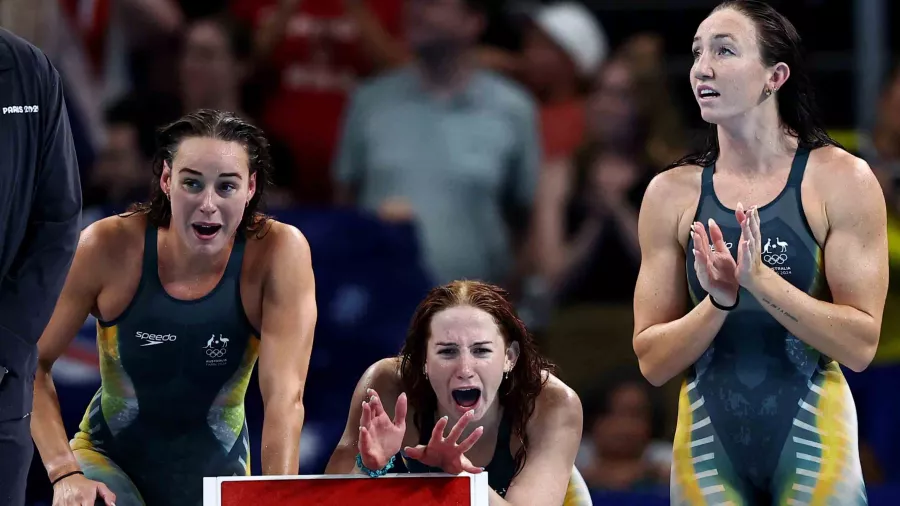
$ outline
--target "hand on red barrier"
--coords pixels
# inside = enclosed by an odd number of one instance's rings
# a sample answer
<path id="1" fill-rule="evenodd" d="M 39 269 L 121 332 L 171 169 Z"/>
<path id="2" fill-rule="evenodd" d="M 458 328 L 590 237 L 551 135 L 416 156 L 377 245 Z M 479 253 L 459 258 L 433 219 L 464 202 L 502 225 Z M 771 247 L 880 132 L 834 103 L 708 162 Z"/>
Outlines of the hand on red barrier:
<path id="1" fill-rule="evenodd" d="M 96 499 L 102 499 L 105 506 L 115 506 L 115 502 L 116 496 L 105 484 L 87 479 L 86 477 L 80 474 L 76 474 L 61 480 L 53 486 L 53 506 L 80 506 L 89 504 L 94 506 Z"/>
<path id="2" fill-rule="evenodd" d="M 407 409 L 407 398 L 405 392 L 399 396 L 395 405 L 395 415 L 393 421 L 385 411 L 378 395 L 373 389 L 367 390 L 368 400 L 364 401 L 360 423 L 358 447 L 363 464 L 369 469 L 376 470 L 384 468 L 392 457 L 400 450 L 406 430 L 405 420 Z"/>
<path id="3" fill-rule="evenodd" d="M 478 441 L 483 433 L 483 427 L 479 426 L 461 443 L 457 444 L 458 439 L 462 436 L 464 430 L 474 417 L 473 412 L 469 411 L 460 418 L 447 436 L 443 438 L 443 432 L 448 423 L 448 417 L 443 417 L 437 421 L 433 430 L 431 438 L 427 445 L 419 445 L 415 447 L 406 447 L 405 452 L 408 457 L 415 459 L 428 466 L 440 468 L 448 474 L 458 474 L 465 471 L 474 474 L 482 472 L 483 468 L 475 467 L 464 454 Z"/>

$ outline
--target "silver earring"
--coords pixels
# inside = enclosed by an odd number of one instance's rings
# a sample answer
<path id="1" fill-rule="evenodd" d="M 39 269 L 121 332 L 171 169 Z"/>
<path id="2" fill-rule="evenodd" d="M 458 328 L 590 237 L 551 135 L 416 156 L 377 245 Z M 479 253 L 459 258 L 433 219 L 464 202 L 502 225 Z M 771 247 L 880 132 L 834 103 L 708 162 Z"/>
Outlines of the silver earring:
<path id="1" fill-rule="evenodd" d="M 769 88 L 765 88 L 764 92 L 766 96 L 771 96 L 771 95 L 773 92 L 773 90 Z"/>
<path id="2" fill-rule="evenodd" d="M 509 374 L 509 370 L 505 371 L 504 375 L 504 379 L 507 380 L 508 380 Z"/>

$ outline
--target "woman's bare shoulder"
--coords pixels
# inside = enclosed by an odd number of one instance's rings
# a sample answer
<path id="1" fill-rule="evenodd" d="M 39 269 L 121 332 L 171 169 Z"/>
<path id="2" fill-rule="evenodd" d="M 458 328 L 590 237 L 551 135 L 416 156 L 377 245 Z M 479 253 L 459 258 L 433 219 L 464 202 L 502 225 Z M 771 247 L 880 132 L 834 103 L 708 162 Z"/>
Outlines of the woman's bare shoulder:
<path id="1" fill-rule="evenodd" d="M 536 401 L 535 410 L 535 414 L 546 415 L 552 412 L 560 412 L 570 415 L 580 417 L 582 416 L 582 407 L 580 398 L 573 389 L 556 376 L 551 373 L 545 373 L 546 382 Z"/>
<path id="2" fill-rule="evenodd" d="M 86 255 L 90 258 L 107 266 L 114 265 L 119 265 L 131 255 L 143 255 L 144 246 L 144 236 L 147 225 L 147 217 L 142 214 L 130 214 L 126 215 L 115 215 L 103 218 L 92 223 L 83 229 L 80 235 L 78 247 L 82 256 Z"/>
<path id="3" fill-rule="evenodd" d="M 362 380 L 366 387 L 376 390 L 383 399 L 396 399 L 402 391 L 402 387 L 400 375 L 400 359 L 396 357 L 388 357 L 380 360 L 371 365 L 364 374 Z"/>

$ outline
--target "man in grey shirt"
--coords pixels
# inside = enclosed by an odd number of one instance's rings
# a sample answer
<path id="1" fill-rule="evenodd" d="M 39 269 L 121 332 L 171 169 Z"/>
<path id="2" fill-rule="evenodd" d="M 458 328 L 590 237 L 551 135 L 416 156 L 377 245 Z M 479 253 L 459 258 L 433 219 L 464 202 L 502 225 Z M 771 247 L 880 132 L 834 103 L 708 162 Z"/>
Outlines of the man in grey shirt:
<path id="1" fill-rule="evenodd" d="M 461 278 L 477 279 L 508 285 L 524 259 L 527 230 L 539 168 L 540 148 L 535 104 L 522 88 L 498 75 L 475 67 L 470 56 L 485 25 L 483 2 L 476 0 L 407 0 L 407 39 L 416 56 L 412 64 L 370 81 L 355 92 L 345 118 L 344 130 L 334 169 L 340 202 L 352 203 L 372 212 L 397 215 L 397 207 L 417 225 L 425 262 L 437 284 Z"/>

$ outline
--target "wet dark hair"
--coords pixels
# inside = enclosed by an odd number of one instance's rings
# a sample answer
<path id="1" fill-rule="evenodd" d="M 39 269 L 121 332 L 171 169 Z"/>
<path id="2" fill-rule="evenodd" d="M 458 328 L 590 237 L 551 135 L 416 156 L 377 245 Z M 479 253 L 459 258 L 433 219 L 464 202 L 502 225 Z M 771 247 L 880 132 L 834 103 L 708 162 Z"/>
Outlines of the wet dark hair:
<path id="1" fill-rule="evenodd" d="M 177 151 L 182 142 L 189 138 L 212 138 L 224 141 L 234 141 L 242 145 L 247 151 L 249 163 L 249 175 L 256 174 L 256 190 L 245 209 L 237 231 L 247 233 L 262 233 L 269 218 L 259 211 L 267 187 L 270 183 L 271 161 L 268 142 L 262 130 L 230 112 L 207 109 L 200 109 L 158 129 L 157 135 L 157 146 L 152 163 L 153 176 L 149 201 L 132 205 L 127 214 L 145 213 L 150 224 L 157 227 L 168 227 L 171 217 L 171 208 L 169 200 L 160 187 L 160 179 L 166 163 L 171 168 Z"/>
<path id="2" fill-rule="evenodd" d="M 491 315 L 498 326 L 507 346 L 514 342 L 519 343 L 519 355 L 515 366 L 499 388 L 498 399 L 512 425 L 512 435 L 520 439 L 522 446 L 515 456 L 517 475 L 524 466 L 529 442 L 526 431 L 527 424 L 535 409 L 535 403 L 549 377 L 548 373 L 556 373 L 556 367 L 538 351 L 536 344 L 516 312 L 507 292 L 500 287 L 476 281 L 457 281 L 434 288 L 419 305 L 414 315 L 400 354 L 400 378 L 410 404 L 415 410 L 415 424 L 420 433 L 437 408 L 437 398 L 424 372 L 431 321 L 435 314 L 450 307 L 466 305 L 480 309 Z"/>
<path id="3" fill-rule="evenodd" d="M 778 114 L 784 128 L 792 135 L 797 137 L 799 146 L 812 149 L 828 145 L 844 148 L 827 134 L 822 118 L 816 106 L 812 86 L 804 64 L 805 60 L 800 35 L 789 20 L 764 1 L 752 0 L 725 0 L 711 12 L 733 9 L 747 16 L 755 24 L 762 62 L 767 66 L 772 66 L 780 62 L 787 64 L 791 72 L 789 77 L 777 93 Z M 665 169 L 686 165 L 709 166 L 717 160 L 719 153 L 717 126 L 712 124 L 708 133 L 705 146 L 701 151 L 687 155 Z"/>

